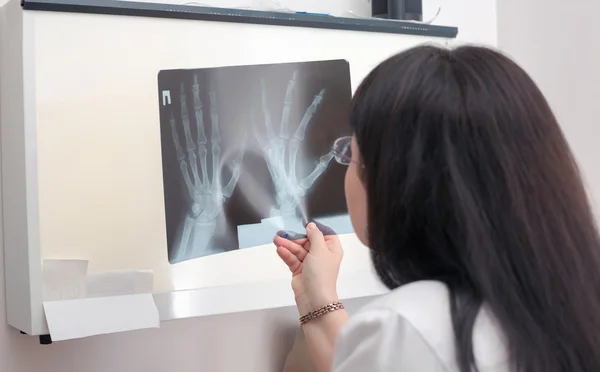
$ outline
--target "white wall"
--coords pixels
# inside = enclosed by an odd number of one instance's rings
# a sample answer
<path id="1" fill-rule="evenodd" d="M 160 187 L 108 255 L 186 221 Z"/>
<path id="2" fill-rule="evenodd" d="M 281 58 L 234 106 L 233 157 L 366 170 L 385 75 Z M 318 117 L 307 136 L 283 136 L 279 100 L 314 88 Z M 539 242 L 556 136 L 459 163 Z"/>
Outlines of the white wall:
<path id="1" fill-rule="evenodd" d="M 194 371 L 221 372 L 237 371 L 252 372 L 267 372 L 276 371 L 281 367 L 286 351 L 291 345 L 294 329 L 295 309 L 283 309 L 179 321 L 163 324 L 161 330 L 149 330 L 63 342 L 48 346 L 39 346 L 36 339 L 21 335 L 0 321 L 0 370 L 4 372 L 55 371 L 83 372 L 132 371 L 164 372 L 170 370 L 180 372 Z M 496 0 L 425 0 L 425 18 L 432 16 L 440 5 L 444 8 L 435 23 L 459 26 L 460 41 L 490 44 L 496 44 Z M 359 0 L 337 0 L 330 2 L 336 6 L 330 10 L 314 6 L 325 2 L 294 0 L 281 0 L 287 6 L 309 11 L 329 11 L 340 16 L 346 8 L 359 9 L 369 9 Z M 0 247 L 0 320 L 5 316 L 4 300 L 3 253 Z M 354 309 L 366 301 L 352 301 L 349 306 Z M 273 328 L 272 324 L 291 324 L 286 328 Z M 297 8 L 297 4 L 304 4 L 304 9 Z M 241 1 L 232 5 L 248 3 Z"/>
<path id="2" fill-rule="evenodd" d="M 548 99 L 576 156 L 596 207 L 600 207 L 600 167 L 598 163 L 600 156 L 600 128 L 598 117 L 598 104 L 600 100 L 600 24 L 597 17 L 600 13 L 600 2 L 588 0 L 572 0 L 567 2 L 563 0 L 500 0 L 498 4 L 498 46 L 512 57 L 530 73 Z"/>

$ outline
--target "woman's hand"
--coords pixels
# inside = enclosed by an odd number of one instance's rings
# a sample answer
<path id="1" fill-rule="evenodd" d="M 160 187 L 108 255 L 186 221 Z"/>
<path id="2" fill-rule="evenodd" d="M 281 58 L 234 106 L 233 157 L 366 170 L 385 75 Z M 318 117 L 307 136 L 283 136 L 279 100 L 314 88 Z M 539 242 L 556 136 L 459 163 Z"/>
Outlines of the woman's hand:
<path id="1" fill-rule="evenodd" d="M 274 237 L 274 243 L 277 247 L 277 253 L 289 268 L 292 273 L 292 286 L 299 311 L 301 316 L 338 300 L 336 284 L 343 252 L 339 239 L 336 234 L 324 236 L 315 223 L 311 222 L 306 227 L 307 238 L 292 241 L 279 236 Z"/>

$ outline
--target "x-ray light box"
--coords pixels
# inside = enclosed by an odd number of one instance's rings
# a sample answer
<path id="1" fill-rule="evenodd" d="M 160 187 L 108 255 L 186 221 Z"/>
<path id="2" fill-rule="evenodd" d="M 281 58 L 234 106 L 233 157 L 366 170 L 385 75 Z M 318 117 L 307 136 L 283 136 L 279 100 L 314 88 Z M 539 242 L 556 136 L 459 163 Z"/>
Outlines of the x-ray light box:
<path id="1" fill-rule="evenodd" d="M 282 27 L 287 16 L 244 15 L 245 23 L 211 21 L 207 18 L 188 19 L 158 17 L 160 4 L 138 3 L 139 17 L 126 12 L 131 3 L 105 2 L 77 7 L 77 2 L 44 0 L 33 2 L 10 1 L 3 9 L 1 64 L 2 194 L 8 316 L 8 323 L 32 336 L 50 333 L 60 339 L 82 336 L 57 330 L 65 318 L 49 321 L 67 305 L 87 300 L 85 309 L 101 306 L 103 297 L 111 297 L 111 310 L 137 308 L 121 301 L 149 295 L 161 320 L 288 306 L 293 304 L 289 273 L 277 256 L 270 240 L 278 229 L 302 229 L 302 219 L 316 219 L 334 228 L 341 236 L 345 252 L 338 289 L 342 298 L 376 295 L 386 291 L 372 272 L 368 251 L 353 234 L 343 195 L 344 167 L 336 163 L 330 148 L 337 137 L 350 135 L 347 119 L 352 92 L 371 69 L 396 52 L 426 42 L 446 43 L 448 38 L 416 35 L 428 27 L 373 23 L 373 31 L 353 30 L 358 20 L 339 21 L 328 30 L 317 17 L 299 16 L 298 27 Z M 129 313 L 130 317 L 95 334 L 142 327 L 140 317 Z M 192 18 L 194 7 L 186 7 L 185 12 L 164 11 Z M 386 32 L 385 28 L 407 29 L 406 34 Z M 149 313 L 147 327 L 155 323 L 156 317 Z M 66 322 L 86 322 L 84 316 Z M 103 5 L 113 10 L 101 15 Z"/>

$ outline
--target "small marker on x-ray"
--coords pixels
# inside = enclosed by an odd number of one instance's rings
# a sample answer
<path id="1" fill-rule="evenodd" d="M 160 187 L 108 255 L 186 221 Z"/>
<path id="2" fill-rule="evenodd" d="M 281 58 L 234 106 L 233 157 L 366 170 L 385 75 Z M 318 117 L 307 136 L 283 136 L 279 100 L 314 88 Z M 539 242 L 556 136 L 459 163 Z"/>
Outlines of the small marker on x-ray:
<path id="1" fill-rule="evenodd" d="M 170 90 L 165 90 L 163 91 L 162 92 L 162 96 L 163 106 L 167 105 L 168 103 L 170 106 L 171 102 Z"/>

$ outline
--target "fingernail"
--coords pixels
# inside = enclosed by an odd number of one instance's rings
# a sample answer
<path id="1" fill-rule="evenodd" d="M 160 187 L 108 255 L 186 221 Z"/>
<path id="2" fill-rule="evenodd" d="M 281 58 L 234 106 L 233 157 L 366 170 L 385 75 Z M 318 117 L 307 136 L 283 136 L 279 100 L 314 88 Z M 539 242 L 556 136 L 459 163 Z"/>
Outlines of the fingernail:
<path id="1" fill-rule="evenodd" d="M 317 227 L 315 223 L 314 222 L 310 222 L 307 226 L 308 231 L 309 230 L 313 230 L 317 229 Z"/>

